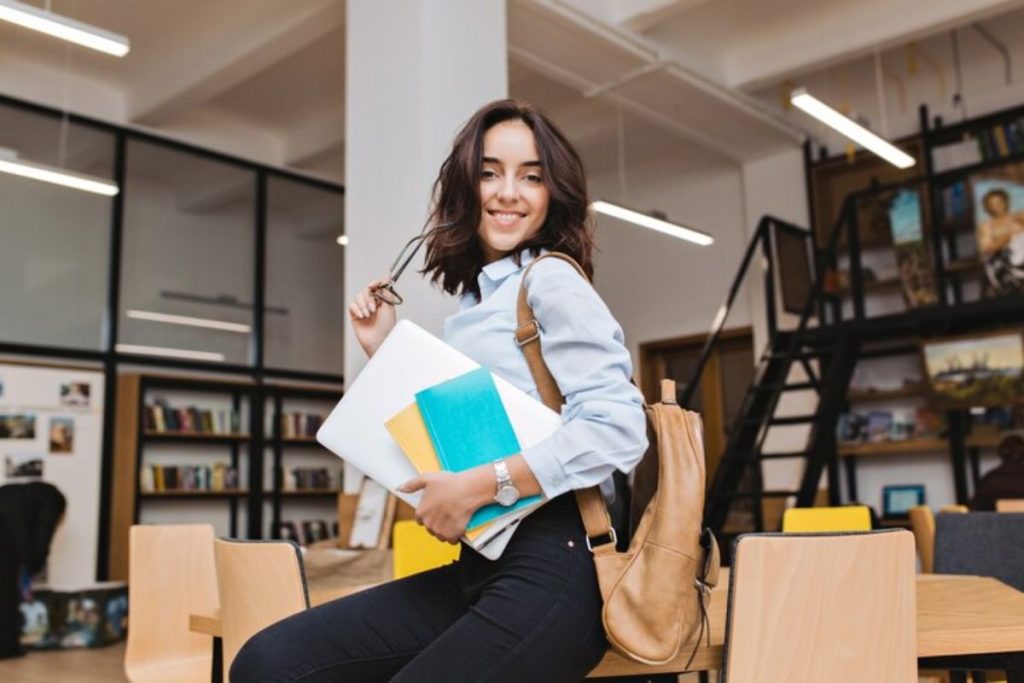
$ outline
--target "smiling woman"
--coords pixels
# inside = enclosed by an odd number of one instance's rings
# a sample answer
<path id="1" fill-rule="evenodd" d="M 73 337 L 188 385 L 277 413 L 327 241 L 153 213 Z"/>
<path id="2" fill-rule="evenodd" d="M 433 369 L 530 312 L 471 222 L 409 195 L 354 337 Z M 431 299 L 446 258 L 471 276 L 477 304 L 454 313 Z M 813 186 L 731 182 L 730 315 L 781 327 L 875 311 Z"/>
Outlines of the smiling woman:
<path id="1" fill-rule="evenodd" d="M 240 651 L 231 669 L 232 682 L 357 681 L 529 681 L 537 683 L 581 680 L 607 650 L 596 571 L 574 491 L 599 486 L 608 493 L 613 472 L 630 472 L 648 447 L 642 396 L 630 382 L 632 366 L 621 328 L 590 283 L 593 242 L 588 223 L 586 181 L 578 154 L 548 119 L 528 105 L 506 99 L 484 106 L 461 129 L 434 185 L 435 204 L 425 231 L 428 251 L 424 271 L 448 293 L 461 296 L 459 310 L 444 321 L 446 343 L 535 398 L 539 389 L 517 339 L 517 298 L 527 293 L 544 361 L 564 398 L 562 426 L 547 438 L 512 455 L 465 470 L 424 472 L 401 487 L 407 493 L 422 492 L 415 518 L 433 537 L 454 544 L 464 535 L 471 516 L 485 504 L 514 505 L 519 498 L 542 494 L 546 503 L 522 521 L 498 559 L 490 561 L 467 546 L 456 563 L 410 576 L 285 619 L 253 637 Z M 387 279 L 369 283 L 350 303 L 349 313 L 356 339 L 371 357 L 396 323 L 396 308 L 375 292 Z M 581 273 L 563 259 L 543 257 L 557 251 L 578 261 Z"/>
<path id="2" fill-rule="evenodd" d="M 511 100 L 501 100 L 485 106 L 472 117 L 456 137 L 451 153 L 442 166 L 433 191 L 437 200 L 429 224 L 453 223 L 453 229 L 436 232 L 428 241 L 424 271 L 449 294 L 469 293 L 479 296 L 478 275 L 483 266 L 513 252 L 527 249 L 535 257 L 542 248 L 572 256 L 592 279 L 593 240 L 588 217 L 588 199 L 583 165 L 573 146 L 547 118 L 527 104 Z"/>

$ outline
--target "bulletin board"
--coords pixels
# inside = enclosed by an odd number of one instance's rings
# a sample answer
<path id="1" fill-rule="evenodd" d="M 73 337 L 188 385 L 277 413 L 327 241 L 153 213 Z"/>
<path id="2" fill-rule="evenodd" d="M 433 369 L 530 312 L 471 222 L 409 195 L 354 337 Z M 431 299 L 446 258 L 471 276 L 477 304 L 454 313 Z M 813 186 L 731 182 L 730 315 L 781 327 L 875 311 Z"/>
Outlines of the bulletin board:
<path id="1" fill-rule="evenodd" d="M 102 454 L 104 375 L 98 370 L 7 362 L 0 362 L 0 484 L 40 481 L 51 483 L 61 490 L 67 501 L 66 517 L 55 533 L 45 574 L 45 582 L 54 589 L 73 590 L 89 586 L 95 581 L 97 555 Z"/>

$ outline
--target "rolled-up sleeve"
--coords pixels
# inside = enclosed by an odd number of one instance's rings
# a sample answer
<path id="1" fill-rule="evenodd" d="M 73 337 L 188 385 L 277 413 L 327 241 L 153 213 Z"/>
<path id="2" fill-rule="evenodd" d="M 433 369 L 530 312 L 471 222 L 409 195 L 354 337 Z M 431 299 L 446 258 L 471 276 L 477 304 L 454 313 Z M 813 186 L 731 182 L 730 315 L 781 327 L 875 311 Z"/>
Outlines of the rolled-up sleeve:
<path id="1" fill-rule="evenodd" d="M 562 410 L 563 426 L 547 439 L 524 450 L 522 454 L 548 499 L 563 493 L 600 484 L 616 470 L 629 473 L 639 461 L 647 448 L 646 423 L 641 392 L 631 383 L 632 365 L 621 328 L 593 287 L 566 262 L 555 259 L 545 259 L 532 268 L 527 278 L 528 298 L 541 330 L 542 355 L 566 400 Z"/>

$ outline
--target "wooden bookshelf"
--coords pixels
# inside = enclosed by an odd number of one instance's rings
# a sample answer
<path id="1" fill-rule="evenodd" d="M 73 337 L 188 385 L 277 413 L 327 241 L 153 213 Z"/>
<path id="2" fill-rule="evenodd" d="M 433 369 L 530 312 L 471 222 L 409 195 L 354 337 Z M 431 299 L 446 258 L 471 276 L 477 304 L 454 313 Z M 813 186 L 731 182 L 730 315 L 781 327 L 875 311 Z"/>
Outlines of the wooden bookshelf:
<path id="1" fill-rule="evenodd" d="M 196 490 L 174 489 L 176 490 L 152 491 L 148 491 L 140 492 L 139 497 L 151 499 L 154 498 L 186 498 L 190 497 L 205 498 L 219 498 L 244 496 L 248 494 L 248 490 L 240 489 L 210 490 Z"/>
<path id="2" fill-rule="evenodd" d="M 237 470 L 243 457 L 249 459 L 249 473 L 263 466 L 253 445 L 259 434 L 243 433 L 212 433 L 192 431 L 146 429 L 143 418 L 148 392 L 157 391 L 196 393 L 217 396 L 233 404 L 233 410 L 240 411 L 243 400 L 254 401 L 259 388 L 249 380 L 227 381 L 217 378 L 141 373 L 124 373 L 117 377 L 118 387 L 115 417 L 109 536 L 109 577 L 113 580 L 128 580 L 130 526 L 139 522 L 141 504 L 156 501 L 209 501 L 212 507 L 222 505 L 229 510 L 232 536 L 253 537 L 252 533 L 237 529 L 238 509 L 247 503 L 251 487 L 222 490 L 186 490 L 142 491 L 140 484 L 140 471 L 147 466 L 146 449 L 160 444 L 173 443 L 183 460 L 191 450 L 217 444 L 224 452 L 226 461 Z M 249 514 L 247 523 L 253 524 Z"/>
<path id="3" fill-rule="evenodd" d="M 208 441 L 212 442 L 235 441 L 246 441 L 250 439 L 251 435 L 247 433 L 209 433 L 199 432 L 145 430 L 143 437 L 148 440 L 191 441 Z"/>
<path id="4" fill-rule="evenodd" d="M 342 489 L 310 489 L 282 490 L 279 494 L 283 497 L 335 497 L 342 492 Z M 274 491 L 265 491 L 263 495 L 273 495 Z"/>
<path id="5" fill-rule="evenodd" d="M 927 385 L 920 383 L 915 384 L 911 384 L 895 389 L 872 389 L 852 390 L 848 392 L 847 397 L 848 401 L 852 403 L 858 403 L 877 402 L 925 396 L 928 390 Z"/>
<path id="6" fill-rule="evenodd" d="M 1004 435 L 997 433 L 983 434 L 971 435 L 965 439 L 965 445 L 970 448 L 997 448 Z"/>
<path id="7" fill-rule="evenodd" d="M 949 450 L 949 440 L 938 438 L 917 438 L 900 441 L 889 441 L 872 443 L 840 444 L 838 452 L 841 457 L 862 457 L 924 453 Z"/>
<path id="8" fill-rule="evenodd" d="M 315 436 L 300 436 L 296 437 L 282 437 L 282 444 L 297 446 L 304 445 L 319 445 L 319 442 L 317 441 Z"/>

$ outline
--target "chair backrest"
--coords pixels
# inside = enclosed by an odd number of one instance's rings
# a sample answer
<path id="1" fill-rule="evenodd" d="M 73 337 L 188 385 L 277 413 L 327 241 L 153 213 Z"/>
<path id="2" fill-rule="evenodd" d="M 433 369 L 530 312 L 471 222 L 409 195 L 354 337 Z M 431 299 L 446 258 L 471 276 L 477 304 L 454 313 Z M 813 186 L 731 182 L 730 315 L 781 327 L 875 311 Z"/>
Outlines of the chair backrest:
<path id="1" fill-rule="evenodd" d="M 189 614 L 218 607 L 218 591 L 213 548 L 214 534 L 212 525 L 135 525 L 130 528 L 129 561 L 129 612 L 131 621 L 125 657 L 125 673 L 131 681 L 148 680 L 147 669 L 165 669 L 191 661 L 196 671 L 208 672 L 211 665 L 212 653 L 210 637 L 189 631 Z"/>
<path id="2" fill-rule="evenodd" d="M 393 572 L 396 579 L 444 565 L 458 559 L 461 545 L 446 544 L 434 538 L 421 526 L 413 520 L 397 521 L 393 527 Z"/>
<path id="3" fill-rule="evenodd" d="M 824 507 L 790 508 L 786 510 L 783 516 L 782 531 L 786 533 L 801 532 L 830 532 L 853 531 L 870 531 L 872 527 L 870 509 L 866 506 L 853 505 L 838 507 Z"/>
<path id="4" fill-rule="evenodd" d="M 996 501 L 996 512 L 1024 512 L 1024 499 L 1000 499 Z"/>
<path id="5" fill-rule="evenodd" d="M 939 513 L 967 513 L 971 511 L 968 506 L 960 504 L 950 504 L 944 506 L 940 508 Z"/>
<path id="6" fill-rule="evenodd" d="M 871 532 L 832 534 L 748 534 L 737 539 L 731 573 L 723 665 L 726 683 L 758 683 L 769 680 L 796 683 L 883 681 L 890 683 L 917 683 L 916 623 L 916 593 L 913 536 L 903 529 Z"/>
<path id="7" fill-rule="evenodd" d="M 923 505 L 910 507 L 908 514 L 921 566 L 922 573 L 932 573 L 934 568 L 935 526 L 935 517 L 930 507 Z"/>
<path id="8" fill-rule="evenodd" d="M 1019 590 L 1024 590 L 1024 514 L 985 512 L 973 512 L 969 514 L 939 514 L 936 521 L 935 560 L 935 574 L 963 574 L 993 577 Z"/>
<path id="9" fill-rule="evenodd" d="M 250 637 L 264 628 L 288 616 L 308 608 L 309 603 L 300 548 L 291 541 L 245 541 L 218 539 L 214 543 L 217 575 L 220 592 L 224 680 L 228 680 L 228 672 L 236 654 Z"/>

